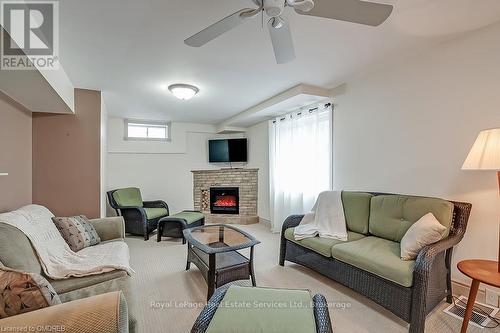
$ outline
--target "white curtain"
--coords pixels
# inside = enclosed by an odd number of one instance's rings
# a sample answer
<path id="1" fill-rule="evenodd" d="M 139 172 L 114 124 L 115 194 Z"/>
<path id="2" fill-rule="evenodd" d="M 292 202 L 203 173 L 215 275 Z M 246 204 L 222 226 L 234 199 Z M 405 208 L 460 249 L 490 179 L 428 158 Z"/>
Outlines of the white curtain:
<path id="1" fill-rule="evenodd" d="M 323 104 L 315 108 L 309 109 L 279 117 L 270 122 L 270 191 L 272 228 L 273 232 L 279 232 L 284 221 L 289 215 L 306 213 L 311 210 L 319 193 L 332 188 L 332 106 Z"/>

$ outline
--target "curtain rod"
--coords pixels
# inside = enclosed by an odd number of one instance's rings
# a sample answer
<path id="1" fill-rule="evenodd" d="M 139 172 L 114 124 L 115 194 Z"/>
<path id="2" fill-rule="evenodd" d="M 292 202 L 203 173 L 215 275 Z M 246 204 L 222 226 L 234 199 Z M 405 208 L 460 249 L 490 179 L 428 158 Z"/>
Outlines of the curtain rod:
<path id="1" fill-rule="evenodd" d="M 309 113 L 312 113 L 320 109 L 318 108 L 320 107 L 314 107 L 316 108 L 312 108 L 308 109 Z M 325 109 L 331 107 L 333 108 L 333 104 L 331 103 L 328 103 L 324 104 L 324 106 Z M 288 115 L 285 116 L 280 118 L 280 121 L 286 120 L 286 118 Z M 295 114 L 297 115 L 302 115 L 302 111 L 300 111 Z M 296 112 L 289 113 L 290 117 Z M 273 123 L 276 123 L 276 120 L 273 120 Z"/>

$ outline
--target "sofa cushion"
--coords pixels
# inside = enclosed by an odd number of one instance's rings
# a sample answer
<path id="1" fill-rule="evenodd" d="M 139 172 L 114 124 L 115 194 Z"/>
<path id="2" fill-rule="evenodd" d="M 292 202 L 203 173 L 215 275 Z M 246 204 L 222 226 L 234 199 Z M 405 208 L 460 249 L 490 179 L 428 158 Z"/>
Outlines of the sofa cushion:
<path id="1" fill-rule="evenodd" d="M 389 280 L 405 287 L 411 287 L 413 283 L 413 273 L 415 265 L 415 261 L 405 261 L 400 258 L 400 244 L 386 239 L 370 236 L 359 240 L 342 244 L 337 244 L 332 247 L 332 256 L 336 259 Z"/>
<path id="2" fill-rule="evenodd" d="M 370 207 L 371 199 L 373 195 L 369 193 L 359 192 L 351 192 L 343 191 L 342 194 L 342 199 L 344 210 L 346 222 L 348 230 L 361 234 L 368 235 L 369 229 L 369 225 Z"/>
<path id="3" fill-rule="evenodd" d="M 159 218 L 168 215 L 168 211 L 164 208 L 144 208 L 148 220 Z"/>
<path id="4" fill-rule="evenodd" d="M 116 202 L 119 206 L 128 207 L 143 207 L 143 202 L 140 190 L 137 188 L 126 188 L 117 190 L 113 193 L 113 197 Z"/>
<path id="5" fill-rule="evenodd" d="M 227 291 L 225 296 L 210 323 L 206 332 L 209 333 L 223 333 L 238 332 L 242 333 L 259 332 L 266 332 L 287 333 L 291 332 L 312 333 L 316 333 L 316 325 L 310 292 L 305 290 L 294 290 L 263 288 L 256 288 L 236 286 L 232 285 Z"/>
<path id="6" fill-rule="evenodd" d="M 0 261 L 7 267 L 25 272 L 42 274 L 42 268 L 35 252 L 28 238 L 18 229 L 5 223 L 0 223 Z"/>
<path id="7" fill-rule="evenodd" d="M 428 213 L 432 213 L 438 220 L 441 224 L 447 228 L 444 237 L 448 235 L 452 222 L 454 205 L 450 202 L 442 199 L 397 195 L 382 195 L 371 198 L 371 205 L 369 223 L 369 228 L 370 234 L 389 240 L 399 242 L 405 234 L 411 225 Z"/>
<path id="8" fill-rule="evenodd" d="M 294 228 L 289 228 L 285 230 L 285 238 L 291 241 L 304 247 L 314 251 L 326 257 L 332 257 L 331 249 L 333 245 L 344 243 L 343 241 L 334 239 L 319 237 L 318 236 L 304 239 L 302 240 L 295 240 L 294 235 Z M 353 232 L 348 231 L 348 242 L 358 240 L 364 238 L 365 236 L 361 234 Z"/>

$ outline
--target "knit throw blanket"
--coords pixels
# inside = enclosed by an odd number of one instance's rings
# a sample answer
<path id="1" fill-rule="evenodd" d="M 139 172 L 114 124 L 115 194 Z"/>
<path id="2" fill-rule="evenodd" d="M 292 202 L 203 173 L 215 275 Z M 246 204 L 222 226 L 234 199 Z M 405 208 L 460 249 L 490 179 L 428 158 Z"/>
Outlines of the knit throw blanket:
<path id="1" fill-rule="evenodd" d="M 327 191 L 319 194 L 318 198 L 311 212 L 306 214 L 305 215 L 298 226 L 294 230 L 294 238 L 297 240 L 318 236 L 322 237 L 335 239 L 343 241 L 347 241 L 348 236 L 344 212 L 341 195 L 342 191 Z"/>
<path id="2" fill-rule="evenodd" d="M 133 271 L 130 266 L 129 261 L 129 250 L 127 244 L 122 241 L 111 242 L 85 248 L 78 252 L 73 252 L 69 247 L 62 237 L 51 219 L 54 215 L 45 207 L 37 205 L 29 205 L 8 213 L 0 214 L 0 222 L 5 223 L 17 228 L 27 236 L 36 252 L 40 260 L 40 262 L 45 274 L 50 278 L 55 279 L 65 279 L 71 277 L 81 277 L 99 274 L 116 270 L 124 270 L 130 275 Z"/>

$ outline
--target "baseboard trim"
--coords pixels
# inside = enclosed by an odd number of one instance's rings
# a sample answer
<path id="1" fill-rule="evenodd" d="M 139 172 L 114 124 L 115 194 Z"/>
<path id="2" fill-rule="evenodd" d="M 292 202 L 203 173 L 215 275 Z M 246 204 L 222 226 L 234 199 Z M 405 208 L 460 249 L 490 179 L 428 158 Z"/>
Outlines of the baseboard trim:
<path id="1" fill-rule="evenodd" d="M 456 296 L 463 295 L 467 297 L 468 297 L 470 290 L 470 286 L 458 281 L 452 281 L 453 294 Z M 484 290 L 480 289 L 479 290 L 475 301 L 486 304 L 486 295 Z"/>
<path id="2" fill-rule="evenodd" d="M 259 217 L 259 223 L 260 223 L 270 228 L 271 228 L 271 222 L 270 220 Z"/>

